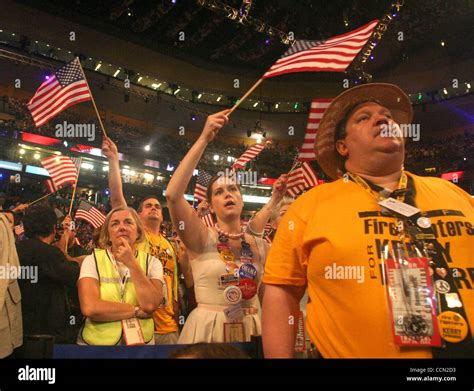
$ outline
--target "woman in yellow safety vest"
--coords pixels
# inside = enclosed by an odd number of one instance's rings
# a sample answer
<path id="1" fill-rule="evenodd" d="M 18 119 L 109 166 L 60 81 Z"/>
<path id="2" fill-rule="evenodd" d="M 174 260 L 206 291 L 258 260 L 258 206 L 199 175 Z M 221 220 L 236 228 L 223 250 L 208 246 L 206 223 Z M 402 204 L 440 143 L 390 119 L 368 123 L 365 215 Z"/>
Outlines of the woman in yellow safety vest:
<path id="1" fill-rule="evenodd" d="M 135 245 L 144 239 L 144 229 L 134 209 L 127 207 L 120 207 L 112 210 L 107 216 L 101 231 L 99 242 L 101 249 L 95 249 L 93 253 L 84 259 L 78 283 L 81 311 L 87 319 L 78 337 L 78 344 L 97 345 L 124 345 L 153 344 L 153 334 L 154 328 L 152 314 L 162 303 L 163 295 L 163 272 L 161 262 L 156 258 L 135 249 Z"/>

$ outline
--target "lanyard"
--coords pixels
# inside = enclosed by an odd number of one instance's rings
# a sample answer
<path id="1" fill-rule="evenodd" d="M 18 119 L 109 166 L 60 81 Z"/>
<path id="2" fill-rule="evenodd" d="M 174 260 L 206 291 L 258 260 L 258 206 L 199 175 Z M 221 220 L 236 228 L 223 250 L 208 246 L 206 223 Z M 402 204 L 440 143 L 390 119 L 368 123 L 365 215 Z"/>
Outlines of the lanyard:
<path id="1" fill-rule="evenodd" d="M 457 322 L 455 331 L 459 331 L 461 327 L 459 324 L 464 324 L 466 334 L 462 340 L 448 339 L 443 337 L 444 348 L 433 348 L 433 356 L 440 358 L 467 357 L 471 358 L 474 353 L 474 345 L 464 306 L 448 264 L 442 252 L 441 246 L 429 228 L 423 229 L 411 218 L 398 218 L 399 240 L 405 254 L 409 254 L 405 237 L 405 229 L 408 229 L 409 245 L 420 257 L 424 252 L 430 261 L 429 265 L 433 273 L 432 280 L 435 286 L 438 306 L 438 315 L 449 320 L 444 320 L 445 328 L 441 328 L 442 332 L 448 331 L 456 326 L 450 326 L 450 316 Z M 405 193 L 408 183 L 408 179 L 406 174 L 403 170 L 399 182 L 398 189 L 390 193 L 387 189 L 377 192 L 372 189 L 364 179 L 357 175 L 348 172 L 353 181 L 370 194 L 378 201 L 382 201 L 393 194 L 399 202 L 403 202 L 405 198 Z M 412 312 L 412 305 L 410 293 L 410 279 L 406 280 L 404 262 L 400 262 L 402 273 L 402 297 L 408 312 Z M 412 321 L 420 323 L 419 319 L 415 316 Z M 456 301 L 456 304 L 450 304 L 448 300 Z"/>
<path id="2" fill-rule="evenodd" d="M 120 279 L 120 294 L 122 304 L 124 301 L 125 290 L 129 277 L 129 270 L 128 267 L 125 274 L 122 278 L 121 276 L 118 267 L 117 263 L 112 253 L 107 250 L 107 253 L 116 271 L 118 276 Z"/>
<path id="3" fill-rule="evenodd" d="M 357 184 L 374 197 L 378 201 L 385 200 L 388 196 L 388 191 L 386 190 L 379 192 L 374 191 L 368 184 L 365 180 L 356 174 L 348 172 L 348 174 L 354 181 Z M 408 178 L 405 172 L 402 171 L 397 190 L 404 190 L 407 188 Z M 403 202 L 405 198 L 404 192 L 401 194 L 396 196 L 396 200 Z"/>

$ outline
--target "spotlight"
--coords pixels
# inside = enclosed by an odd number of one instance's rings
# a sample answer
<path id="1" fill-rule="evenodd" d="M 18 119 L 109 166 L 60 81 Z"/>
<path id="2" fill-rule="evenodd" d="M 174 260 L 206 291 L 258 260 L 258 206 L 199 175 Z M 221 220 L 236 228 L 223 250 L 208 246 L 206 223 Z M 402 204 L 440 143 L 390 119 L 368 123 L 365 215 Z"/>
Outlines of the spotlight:
<path id="1" fill-rule="evenodd" d="M 145 151 L 150 151 L 150 145 L 146 145 L 144 148 Z"/>
<path id="2" fill-rule="evenodd" d="M 197 118 L 195 114 L 191 114 L 191 121 L 196 121 Z"/>

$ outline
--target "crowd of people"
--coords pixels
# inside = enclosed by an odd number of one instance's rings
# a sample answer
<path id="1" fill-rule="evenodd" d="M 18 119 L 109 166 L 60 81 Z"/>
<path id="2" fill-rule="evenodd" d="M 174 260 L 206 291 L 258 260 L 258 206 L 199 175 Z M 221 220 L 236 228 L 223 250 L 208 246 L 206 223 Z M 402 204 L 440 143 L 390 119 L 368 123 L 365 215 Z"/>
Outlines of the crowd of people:
<path id="1" fill-rule="evenodd" d="M 97 207 L 106 217 L 101 228 L 93 230 L 87 222 L 72 224 L 66 190 L 44 203 L 8 206 L 6 194 L 0 197 L 5 210 L 0 220 L 2 240 L 8 250 L 2 253 L 2 265 L 21 265 L 38 274 L 18 277 L 21 301 L 15 279 L 0 286 L 9 293 L 2 315 L 7 320 L 0 344 L 2 356 L 28 352 L 28 336 L 51 335 L 60 343 L 87 345 L 187 344 L 248 342 L 252 336 L 263 336 L 265 357 L 294 357 L 296 340 L 309 338 L 312 348 L 325 358 L 350 357 L 397 358 L 474 357 L 473 326 L 474 282 L 467 271 L 472 269 L 474 213 L 472 197 L 451 182 L 406 171 L 405 141 L 400 137 L 380 137 L 382 126 L 410 123 L 414 114 L 408 98 L 396 85 L 372 83 L 347 90 L 336 98 L 322 117 L 314 147 L 318 162 L 330 182 L 307 190 L 294 201 L 286 197 L 289 184 L 287 170 L 280 168 L 269 201 L 247 222 L 243 221 L 244 204 L 241 186 L 232 179 L 218 174 L 209 179 L 205 198 L 196 210 L 184 198 L 194 173 L 206 154 L 212 154 L 216 137 L 229 120 L 229 109 L 209 116 L 199 137 L 180 160 L 166 188 L 167 217 L 160 193 L 139 198 L 124 194 L 119 155 L 124 146 L 105 137 L 100 147 L 110 166 L 107 175 L 110 197 Z M 415 159 L 437 157 L 438 144 L 422 144 L 420 151 L 408 146 L 407 155 Z M 461 144 L 456 137 L 444 142 L 460 148 L 472 148 L 472 142 Z M 76 200 L 94 201 L 87 192 L 79 192 Z M 257 162 L 273 158 L 270 152 L 263 152 Z M 25 232 L 19 233 L 12 228 L 21 220 Z M 298 327 L 299 319 L 305 319 L 306 332 Z M 214 225 L 205 223 L 207 213 L 213 217 Z M 429 305 L 418 305 L 420 294 Z M 18 326 L 21 311 L 23 327 Z M 270 224 L 271 234 L 264 229 Z"/>
<path id="2" fill-rule="evenodd" d="M 467 132 L 460 134 L 442 137 L 424 136 L 419 141 L 407 143 L 406 161 L 405 165 L 408 170 L 420 175 L 426 174 L 426 169 L 434 168 L 437 176 L 444 172 L 467 170 L 472 168 L 472 156 L 474 149 L 474 134 Z M 13 97 L 3 96 L 0 100 L 0 110 L 15 116 L 15 120 L 3 122 L 2 128 L 14 131 L 25 131 L 55 137 L 55 124 L 65 121 L 72 123 L 92 123 L 99 129 L 97 121 L 71 110 L 60 113 L 54 120 L 39 127 L 35 127 L 25 101 Z M 280 172 L 291 167 L 298 152 L 298 148 L 293 145 L 287 145 L 274 141 L 261 152 L 259 156 L 250 163 L 248 168 L 258 172 L 260 177 L 269 177 L 276 178 Z M 105 123 L 106 128 L 116 143 L 123 146 L 120 152 L 134 156 L 143 156 L 143 147 L 148 144 L 151 136 L 158 136 L 146 130 L 121 122 L 112 120 Z M 245 145 L 228 144 L 221 140 L 217 140 L 208 149 L 201 160 L 198 168 L 213 173 L 223 171 L 233 164 L 227 157 L 237 159 L 247 149 Z M 190 141 L 181 137 L 174 137 L 168 134 L 160 133 L 153 146 L 153 154 L 164 168 L 169 164 L 176 167 L 192 145 Z M 102 141 L 98 138 L 90 142 L 83 139 L 72 140 L 70 141 L 100 147 Z M 313 168 L 320 179 L 327 180 L 328 178 L 318 165 L 314 163 Z M 134 179 L 136 183 L 146 185 L 145 180 Z M 154 186 L 164 185 L 156 180 Z"/>

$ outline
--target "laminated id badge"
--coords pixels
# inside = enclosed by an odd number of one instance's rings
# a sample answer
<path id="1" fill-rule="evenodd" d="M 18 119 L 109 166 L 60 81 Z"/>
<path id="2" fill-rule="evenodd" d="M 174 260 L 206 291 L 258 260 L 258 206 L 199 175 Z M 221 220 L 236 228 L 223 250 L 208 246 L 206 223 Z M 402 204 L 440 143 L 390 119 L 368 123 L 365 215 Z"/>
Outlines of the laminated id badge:
<path id="1" fill-rule="evenodd" d="M 123 333 L 125 343 L 127 346 L 134 345 L 144 345 L 145 343 L 143 334 L 138 318 L 134 317 L 132 318 L 121 320 Z"/>
<path id="2" fill-rule="evenodd" d="M 398 257 L 384 258 L 384 264 L 386 277 L 387 295 L 391 318 L 393 336 L 396 346 L 409 346 L 416 347 L 441 346 L 441 339 L 437 320 L 436 303 L 428 261 L 426 257 L 407 257 L 398 255 Z"/>
<path id="3" fill-rule="evenodd" d="M 244 326 L 242 322 L 234 322 L 230 323 L 224 323 L 224 342 L 228 343 L 231 342 L 244 342 L 246 341 L 245 337 Z"/>

